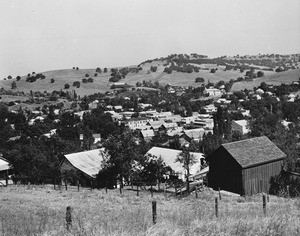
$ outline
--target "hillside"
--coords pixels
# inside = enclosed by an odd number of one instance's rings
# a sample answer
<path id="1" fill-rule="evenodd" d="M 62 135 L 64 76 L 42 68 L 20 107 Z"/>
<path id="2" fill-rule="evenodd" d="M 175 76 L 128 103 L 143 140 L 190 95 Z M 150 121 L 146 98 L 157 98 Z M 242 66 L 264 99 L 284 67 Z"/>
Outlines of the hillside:
<path id="1" fill-rule="evenodd" d="M 300 205 L 299 199 L 290 199 L 271 196 L 266 208 L 266 216 L 264 216 L 262 206 L 262 196 L 258 195 L 246 198 L 222 195 L 222 200 L 219 200 L 218 218 L 215 214 L 215 198 L 218 194 L 207 189 L 199 194 L 197 200 L 193 194 L 180 200 L 169 194 L 155 193 L 152 199 L 149 191 L 141 191 L 139 196 L 135 196 L 137 192 L 128 187 L 121 196 L 117 189 L 111 190 L 106 194 L 104 190 L 96 190 L 82 189 L 78 193 L 76 187 L 54 191 L 52 186 L 43 187 L 39 186 L 29 188 L 24 186 L 1 187 L 0 206 L 1 213 L 0 217 L 1 223 L 0 228 L 3 235 L 107 235 L 188 235 L 286 235 L 290 236 L 299 235 L 300 227 L 299 209 Z M 66 206 L 72 206 L 72 226 L 69 233 L 66 229 Z M 153 226 L 152 219 L 152 200 L 157 201 L 157 223 Z"/>
<path id="2" fill-rule="evenodd" d="M 262 82 L 274 84 L 289 83 L 299 79 L 300 75 L 299 64 L 300 54 L 284 55 L 268 55 L 246 56 L 223 57 L 210 59 L 206 56 L 194 54 L 188 55 L 179 54 L 179 55 L 174 54 L 167 57 L 146 61 L 135 67 L 141 69 L 136 72 L 128 71 L 123 77 L 121 73 L 122 68 L 118 68 L 115 74 L 120 75 L 119 81 L 134 86 L 139 82 L 146 80 L 158 81 L 162 84 L 168 84 L 180 86 L 199 86 L 194 80 L 198 77 L 204 78 L 206 83 L 209 81 L 214 83 L 221 80 L 228 81 L 232 79 L 235 80 L 239 77 L 245 77 L 247 70 L 253 69 L 255 73 L 261 70 L 266 75 L 251 82 L 241 82 L 234 84 L 232 90 L 250 89 L 258 85 Z M 112 83 L 114 83 L 109 81 L 112 76 L 111 67 L 105 74 L 103 71 L 95 76 L 96 68 L 92 69 L 67 69 L 39 72 L 45 77 L 32 82 L 26 82 L 27 76 L 22 76 L 18 82 L 16 78 L 0 80 L 0 86 L 7 90 L 11 89 L 13 80 L 16 82 L 16 86 L 15 91 L 23 91 L 28 94 L 30 90 L 43 92 L 46 91 L 50 92 L 56 90 L 70 91 L 75 90 L 78 95 L 86 95 L 101 92 L 109 91 Z M 93 83 L 82 83 L 83 78 L 89 78 L 93 79 Z M 80 87 L 72 86 L 75 81 L 80 81 Z M 65 84 L 70 84 L 69 88 L 65 90 Z M 278 73 L 274 71 L 276 69 L 283 71 Z M 216 73 L 211 73 L 212 68 Z M 133 67 L 123 67 L 127 69 Z M 55 81 L 51 82 L 52 77 Z M 32 74 L 29 76 L 37 76 Z"/>

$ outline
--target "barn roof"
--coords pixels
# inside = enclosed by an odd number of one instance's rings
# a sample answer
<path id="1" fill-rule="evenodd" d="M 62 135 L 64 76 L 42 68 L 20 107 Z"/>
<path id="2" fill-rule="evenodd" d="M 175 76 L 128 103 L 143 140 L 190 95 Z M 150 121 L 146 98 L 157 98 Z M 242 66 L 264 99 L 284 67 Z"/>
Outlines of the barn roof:
<path id="1" fill-rule="evenodd" d="M 265 136 L 261 136 L 263 137 L 258 137 L 239 141 L 225 144 L 221 144 L 239 164 L 244 168 L 260 164 L 271 162 L 276 160 L 283 159 L 287 155 L 281 151 L 276 145 Z"/>
<path id="2" fill-rule="evenodd" d="M 9 164 L 9 162 L 5 160 L 5 159 L 0 156 L 0 171 L 9 170 L 10 169 Z"/>
<path id="3" fill-rule="evenodd" d="M 104 151 L 104 149 L 96 149 L 92 150 L 86 151 L 81 152 L 64 155 L 69 162 L 76 168 L 93 178 L 96 176 L 101 169 L 101 165 L 103 158 L 107 155 Z"/>

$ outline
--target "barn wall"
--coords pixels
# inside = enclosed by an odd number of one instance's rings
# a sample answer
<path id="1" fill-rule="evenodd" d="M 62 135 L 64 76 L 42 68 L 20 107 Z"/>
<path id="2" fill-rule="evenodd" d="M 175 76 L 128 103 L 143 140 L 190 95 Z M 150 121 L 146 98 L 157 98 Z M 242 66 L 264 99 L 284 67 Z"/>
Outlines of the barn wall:
<path id="1" fill-rule="evenodd" d="M 283 160 L 273 162 L 245 169 L 244 168 L 242 172 L 243 174 L 243 185 L 244 193 L 242 194 L 248 195 L 252 195 L 258 193 L 264 192 L 265 193 L 269 193 L 270 183 L 270 178 L 279 174 L 282 168 Z"/>
<path id="2" fill-rule="evenodd" d="M 242 169 L 238 164 L 229 154 L 223 147 L 219 147 L 209 158 L 209 168 L 210 168 L 208 176 L 208 186 L 214 189 L 219 189 L 224 190 L 240 194 L 242 194 Z"/>

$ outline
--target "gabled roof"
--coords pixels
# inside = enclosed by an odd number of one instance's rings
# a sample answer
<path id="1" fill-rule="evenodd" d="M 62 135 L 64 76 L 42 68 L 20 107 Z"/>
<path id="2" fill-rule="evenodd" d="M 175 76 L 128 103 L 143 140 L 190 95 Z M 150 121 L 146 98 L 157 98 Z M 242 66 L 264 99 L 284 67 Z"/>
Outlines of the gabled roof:
<path id="1" fill-rule="evenodd" d="M 171 167 L 176 173 L 184 173 L 184 170 L 181 163 L 177 162 L 176 161 L 178 155 L 182 152 L 181 150 L 177 150 L 165 148 L 157 147 L 153 147 L 146 153 L 159 157 L 161 157 L 164 161 L 166 165 Z M 191 152 L 196 158 L 196 159 L 198 162 L 191 167 L 190 174 L 192 175 L 196 173 L 200 168 L 200 159 L 204 158 L 203 154 L 201 153 Z"/>
<path id="2" fill-rule="evenodd" d="M 5 159 L 0 156 L 0 171 L 9 170 L 10 169 L 9 162 L 5 160 Z"/>
<path id="3" fill-rule="evenodd" d="M 141 133 L 144 139 L 145 138 L 151 138 L 155 136 L 154 132 L 151 128 L 150 130 L 142 130 Z"/>
<path id="4" fill-rule="evenodd" d="M 93 150 L 85 151 L 81 152 L 64 155 L 69 162 L 76 168 L 81 171 L 93 178 L 95 178 L 95 177 L 101 169 L 101 165 L 103 158 L 107 156 L 107 155 L 104 150 L 105 149 L 95 149 Z"/>
<path id="5" fill-rule="evenodd" d="M 261 136 L 263 137 L 258 137 L 225 144 L 222 145 L 236 161 L 240 164 L 242 168 L 245 168 L 256 165 L 266 163 L 285 158 L 286 154 L 281 151 L 276 145 L 265 136 Z"/>
<path id="6" fill-rule="evenodd" d="M 202 139 L 203 135 L 205 132 L 206 131 L 202 128 L 198 128 L 196 129 L 184 130 L 185 135 L 186 135 L 191 139 Z"/>

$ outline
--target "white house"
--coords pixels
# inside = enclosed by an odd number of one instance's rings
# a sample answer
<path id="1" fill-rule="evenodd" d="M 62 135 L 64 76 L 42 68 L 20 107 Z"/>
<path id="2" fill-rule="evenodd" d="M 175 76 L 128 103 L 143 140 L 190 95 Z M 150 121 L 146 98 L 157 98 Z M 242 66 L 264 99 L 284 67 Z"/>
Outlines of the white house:
<path id="1" fill-rule="evenodd" d="M 243 135 L 249 133 L 250 131 L 249 124 L 247 120 L 233 120 L 231 125 L 232 127 L 232 131 L 236 131 Z"/>
<path id="2" fill-rule="evenodd" d="M 222 95 L 222 91 L 220 89 L 212 88 L 208 88 L 203 91 L 204 94 L 208 94 L 210 96 L 220 96 Z"/>

